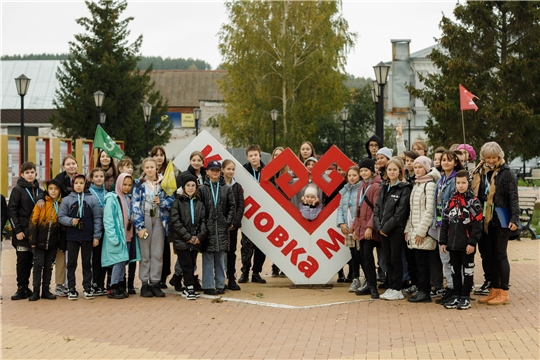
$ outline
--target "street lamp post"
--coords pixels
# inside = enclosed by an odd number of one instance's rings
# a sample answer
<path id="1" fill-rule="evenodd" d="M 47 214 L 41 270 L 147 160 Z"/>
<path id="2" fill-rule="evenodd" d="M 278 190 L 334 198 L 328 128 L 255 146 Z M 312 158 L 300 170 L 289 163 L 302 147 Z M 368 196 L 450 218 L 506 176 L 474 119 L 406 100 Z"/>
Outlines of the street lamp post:
<path id="1" fill-rule="evenodd" d="M 278 111 L 274 109 L 269 113 L 271 114 L 271 118 L 273 122 L 273 149 L 277 148 L 276 147 L 276 123 L 278 115 Z"/>
<path id="2" fill-rule="evenodd" d="M 413 114 L 411 110 L 408 110 L 406 114 L 406 119 L 408 123 L 408 149 L 411 150 L 411 126 L 412 116 Z"/>
<path id="3" fill-rule="evenodd" d="M 346 124 L 348 116 L 348 110 L 345 108 L 343 108 L 340 114 L 343 122 L 343 151 L 345 154 L 346 150 Z"/>
<path id="4" fill-rule="evenodd" d="M 95 103 L 97 110 L 98 122 L 100 122 L 101 118 L 100 119 L 101 110 L 103 103 L 105 94 L 102 91 L 98 90 L 98 91 L 94 93 L 94 97 Z"/>
<path id="5" fill-rule="evenodd" d="M 146 102 L 143 106 L 143 110 L 146 121 L 146 152 L 148 156 L 149 150 L 149 120 L 151 113 L 152 109 L 152 105 L 150 103 Z"/>
<path id="6" fill-rule="evenodd" d="M 105 124 L 106 118 L 106 114 L 104 113 L 100 113 L 100 124 L 103 125 Z"/>
<path id="7" fill-rule="evenodd" d="M 27 93 L 29 85 L 31 79 L 28 78 L 23 74 L 16 78 L 15 79 L 17 91 L 21 99 L 21 116 L 20 131 L 21 139 L 20 143 L 21 147 L 20 154 L 21 154 L 20 165 L 25 162 L 25 157 L 26 153 L 25 149 L 26 143 L 25 139 L 24 110 L 24 97 Z"/>
<path id="8" fill-rule="evenodd" d="M 195 118 L 196 136 L 198 136 L 199 122 L 200 117 L 201 113 L 201 112 L 200 108 L 195 108 L 193 111 L 194 116 Z"/>
<path id="9" fill-rule="evenodd" d="M 376 87 L 378 90 L 378 86 L 374 80 L 373 82 L 373 86 L 371 89 L 372 100 L 375 105 L 375 121 L 377 121 L 378 115 L 378 99 Z"/>
<path id="10" fill-rule="evenodd" d="M 376 90 L 378 90 L 378 108 L 376 124 L 376 135 L 380 137 L 380 138 L 384 145 L 384 88 L 386 84 L 390 67 L 382 62 L 373 67 L 374 69 L 376 80 L 377 85 Z"/>

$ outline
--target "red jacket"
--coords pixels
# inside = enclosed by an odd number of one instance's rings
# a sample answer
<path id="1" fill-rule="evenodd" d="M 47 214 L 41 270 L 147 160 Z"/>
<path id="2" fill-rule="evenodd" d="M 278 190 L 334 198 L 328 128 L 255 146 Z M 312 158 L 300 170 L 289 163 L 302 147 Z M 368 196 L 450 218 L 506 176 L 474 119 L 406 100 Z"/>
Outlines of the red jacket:
<path id="1" fill-rule="evenodd" d="M 366 229 L 371 227 L 372 231 L 372 240 L 379 241 L 379 234 L 374 229 L 373 217 L 375 204 L 377 200 L 380 190 L 382 181 L 380 176 L 376 176 L 368 182 L 363 181 L 362 185 L 359 188 L 359 195 L 365 193 L 365 196 L 357 211 L 352 227 L 355 234 L 356 239 L 363 240 Z"/>

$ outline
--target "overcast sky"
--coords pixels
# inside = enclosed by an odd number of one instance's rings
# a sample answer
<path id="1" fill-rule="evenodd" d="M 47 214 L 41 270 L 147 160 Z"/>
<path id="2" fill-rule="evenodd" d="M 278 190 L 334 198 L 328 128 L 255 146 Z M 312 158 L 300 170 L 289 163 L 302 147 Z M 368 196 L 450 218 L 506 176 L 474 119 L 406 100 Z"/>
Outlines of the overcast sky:
<path id="1" fill-rule="evenodd" d="M 346 71 L 356 76 L 373 77 L 372 66 L 381 61 L 391 61 L 391 39 L 411 39 L 411 53 L 436 44 L 434 38 L 440 37 L 439 24 L 443 14 L 454 19 L 452 12 L 457 1 L 361 1 L 343 0 L 343 16 L 347 19 L 351 31 L 358 34 L 356 46 L 348 56 Z M 220 64 L 221 60 L 218 50 L 218 31 L 227 18 L 223 1 L 189 1 L 173 0 L 168 2 L 150 1 L 130 1 L 124 16 L 134 16 L 129 28 L 132 40 L 142 33 L 143 37 L 142 54 L 148 56 L 198 58 L 211 64 L 213 70 Z M 65 53 L 69 52 L 68 41 L 74 40 L 74 34 L 82 32 L 82 28 L 75 23 L 76 18 L 90 16 L 83 1 L 44 1 L 36 0 L 29 2 L 19 0 L 11 2 L 1 0 L 1 55 L 39 53 Z"/>

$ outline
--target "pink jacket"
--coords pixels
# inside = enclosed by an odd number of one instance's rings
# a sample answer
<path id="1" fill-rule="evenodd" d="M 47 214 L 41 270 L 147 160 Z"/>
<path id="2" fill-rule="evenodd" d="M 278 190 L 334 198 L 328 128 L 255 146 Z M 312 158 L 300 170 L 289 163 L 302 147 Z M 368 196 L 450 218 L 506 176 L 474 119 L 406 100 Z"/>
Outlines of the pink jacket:
<path id="1" fill-rule="evenodd" d="M 360 205 L 352 226 L 356 239 L 363 240 L 366 229 L 370 227 L 373 231 L 373 240 L 379 241 L 379 234 L 374 229 L 373 217 L 374 211 L 374 207 L 378 197 L 382 181 L 380 176 L 376 176 L 368 182 L 363 182 L 359 189 L 359 194 L 366 192 L 364 199 Z M 369 203 L 371 203 L 371 207 Z"/>

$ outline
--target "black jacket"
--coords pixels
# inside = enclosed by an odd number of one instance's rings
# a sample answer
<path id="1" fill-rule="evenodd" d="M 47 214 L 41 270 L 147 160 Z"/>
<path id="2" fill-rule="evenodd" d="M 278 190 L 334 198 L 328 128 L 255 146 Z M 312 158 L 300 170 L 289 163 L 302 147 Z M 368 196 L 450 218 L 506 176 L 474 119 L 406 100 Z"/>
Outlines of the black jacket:
<path id="1" fill-rule="evenodd" d="M 259 182 L 260 182 L 260 177 L 262 169 L 266 166 L 264 162 L 261 159 L 260 161 L 260 165 L 258 169 L 258 170 L 255 171 L 252 166 L 250 162 L 245 163 L 243 166 L 249 173 L 251 175 Z"/>
<path id="2" fill-rule="evenodd" d="M 210 186 L 214 186 L 214 192 L 216 191 L 214 185 L 211 185 L 208 178 L 204 185 L 199 188 L 199 192 L 204 204 L 206 212 L 206 224 L 208 232 L 206 239 L 202 243 L 201 252 L 211 252 L 228 251 L 229 247 L 229 228 L 233 222 L 235 214 L 235 205 L 232 191 L 230 187 L 225 185 L 224 181 L 219 181 L 219 192 L 217 202 L 215 207 Z"/>
<path id="3" fill-rule="evenodd" d="M 0 231 L 2 231 L 3 230 L 8 218 L 8 214 L 7 203 L 5 198 L 3 194 L 0 194 L 0 200 L 1 206 L 0 213 L 1 217 L 0 226 Z M 1 238 L 3 242 L 3 237 L 1 237 Z"/>
<path id="4" fill-rule="evenodd" d="M 469 190 L 462 195 L 457 191 L 450 200 L 444 211 L 439 241 L 439 245 L 446 245 L 449 250 L 465 251 L 468 244 L 475 247 L 483 232 L 483 221 L 482 206 L 480 202 L 474 195 L 473 190 Z"/>
<path id="5" fill-rule="evenodd" d="M 515 175 L 507 164 L 503 164 L 495 179 L 496 190 L 494 198 L 494 206 L 499 207 L 508 208 L 510 212 L 510 221 L 517 225 L 519 222 L 520 211 L 518 190 L 517 183 L 517 179 Z"/>
<path id="6" fill-rule="evenodd" d="M 405 182 L 401 182 L 396 185 L 389 188 L 388 190 L 388 182 L 383 182 L 375 205 L 373 218 L 374 222 L 374 227 L 377 232 L 381 231 L 388 236 L 395 228 L 405 228 L 409 214 L 409 200 L 411 189 L 411 185 Z"/>
<path id="7" fill-rule="evenodd" d="M 13 238 L 12 245 L 15 247 L 20 246 L 29 247 L 29 243 L 28 238 L 29 234 L 28 230 L 30 219 L 35 203 L 43 190 L 39 188 L 39 184 L 36 179 L 32 184 L 28 183 L 24 178 L 20 177 L 17 182 L 17 186 L 13 188 L 10 197 L 8 207 L 8 212 L 13 230 Z M 24 232 L 25 238 L 19 241 L 15 237 L 16 233 Z"/>
<path id="8" fill-rule="evenodd" d="M 233 220 L 233 225 L 235 229 L 241 228 L 244 211 L 244 202 L 243 189 L 240 183 L 234 182 L 230 187 L 233 195 L 235 207 L 235 214 Z"/>
<path id="9" fill-rule="evenodd" d="M 59 180 L 62 185 L 61 188 L 61 193 L 62 199 L 66 197 L 71 193 L 72 189 L 71 184 L 72 186 L 72 178 L 68 175 L 66 171 L 64 171 L 60 173 L 54 179 Z M 45 200 L 45 193 L 41 193 L 38 198 L 40 200 Z"/>
<path id="10" fill-rule="evenodd" d="M 188 168 L 188 169 L 182 172 L 177 176 L 176 180 L 177 188 L 181 187 L 182 180 L 186 175 L 190 174 L 197 177 L 195 170 L 190 164 Z M 204 182 L 206 178 L 206 170 L 203 168 L 201 168 L 200 171 L 201 178 L 202 178 Z"/>
<path id="11" fill-rule="evenodd" d="M 197 193 L 193 201 L 193 212 L 194 218 L 192 223 L 190 199 L 187 195 L 180 195 L 174 202 L 170 211 L 170 227 L 172 231 L 174 248 L 178 250 L 200 250 L 201 244 L 195 245 L 189 244 L 188 243 L 192 236 L 196 236 L 200 241 L 202 243 L 205 239 L 207 235 L 206 220 L 206 211 L 203 203 Z"/>

